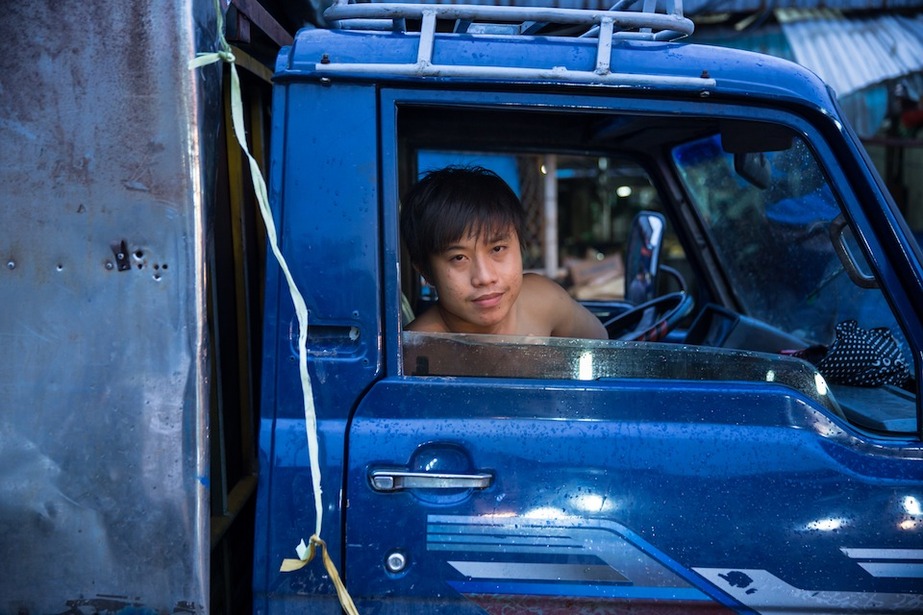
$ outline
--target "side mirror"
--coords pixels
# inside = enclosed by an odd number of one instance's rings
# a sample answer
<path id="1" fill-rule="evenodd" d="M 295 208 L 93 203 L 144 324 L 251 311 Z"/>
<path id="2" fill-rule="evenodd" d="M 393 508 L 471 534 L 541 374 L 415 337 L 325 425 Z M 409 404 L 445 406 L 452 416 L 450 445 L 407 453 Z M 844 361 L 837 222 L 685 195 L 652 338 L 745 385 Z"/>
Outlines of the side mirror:
<path id="1" fill-rule="evenodd" d="M 660 255 L 666 223 L 665 217 L 658 212 L 644 211 L 636 215 L 632 223 L 626 248 L 625 299 L 636 306 L 654 298 L 657 286 L 657 277 L 660 266 Z"/>

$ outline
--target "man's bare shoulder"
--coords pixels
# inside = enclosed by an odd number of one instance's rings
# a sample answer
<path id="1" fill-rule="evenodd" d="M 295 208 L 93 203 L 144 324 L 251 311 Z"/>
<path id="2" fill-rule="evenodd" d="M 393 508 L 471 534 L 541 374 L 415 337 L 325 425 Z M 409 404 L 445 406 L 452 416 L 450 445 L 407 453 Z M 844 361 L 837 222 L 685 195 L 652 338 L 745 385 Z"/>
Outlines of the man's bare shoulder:
<path id="1" fill-rule="evenodd" d="M 545 323 L 553 336 L 607 339 L 607 334 L 601 322 L 583 306 L 576 301 L 561 285 L 541 274 L 525 274 L 523 280 L 523 289 L 520 297 L 524 311 L 532 321 Z"/>
<path id="2" fill-rule="evenodd" d="M 558 283 L 543 275 L 535 273 L 526 273 L 523 277 L 522 293 L 525 293 L 531 300 L 552 299 L 561 300 L 570 298 L 570 296 L 564 288 Z"/>
<path id="3" fill-rule="evenodd" d="M 410 331 L 429 332 L 443 333 L 448 331 L 444 322 L 440 316 L 437 308 L 432 306 L 403 328 Z"/>
<path id="4" fill-rule="evenodd" d="M 520 306 L 520 314 L 525 315 L 527 321 L 534 327 L 537 323 L 541 323 L 541 328 L 547 328 L 549 333 L 558 327 L 561 318 L 566 318 L 574 307 L 574 303 L 570 296 L 564 288 L 554 281 L 540 274 L 528 273 L 523 276 L 523 282 L 518 302 Z"/>

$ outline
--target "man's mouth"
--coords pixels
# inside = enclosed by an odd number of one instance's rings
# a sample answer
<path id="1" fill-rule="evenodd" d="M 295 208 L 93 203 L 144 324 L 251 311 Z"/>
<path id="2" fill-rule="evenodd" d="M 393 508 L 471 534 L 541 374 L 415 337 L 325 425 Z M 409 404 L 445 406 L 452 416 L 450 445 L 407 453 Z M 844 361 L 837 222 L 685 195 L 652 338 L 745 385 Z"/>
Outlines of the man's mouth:
<path id="1" fill-rule="evenodd" d="M 483 309 L 494 307 L 500 303 L 503 297 L 503 293 L 498 292 L 496 293 L 490 293 L 476 297 L 476 298 L 471 301 L 477 306 Z"/>

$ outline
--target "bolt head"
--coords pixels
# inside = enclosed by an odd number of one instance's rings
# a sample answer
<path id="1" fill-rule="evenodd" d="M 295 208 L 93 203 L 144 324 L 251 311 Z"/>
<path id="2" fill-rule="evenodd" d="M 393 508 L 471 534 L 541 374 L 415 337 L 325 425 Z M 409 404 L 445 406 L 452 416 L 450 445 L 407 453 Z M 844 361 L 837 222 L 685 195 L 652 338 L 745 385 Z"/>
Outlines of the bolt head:
<path id="1" fill-rule="evenodd" d="M 403 571 L 407 564 L 406 556 L 402 553 L 396 551 L 389 554 L 385 563 L 386 567 L 390 572 L 395 573 Z"/>

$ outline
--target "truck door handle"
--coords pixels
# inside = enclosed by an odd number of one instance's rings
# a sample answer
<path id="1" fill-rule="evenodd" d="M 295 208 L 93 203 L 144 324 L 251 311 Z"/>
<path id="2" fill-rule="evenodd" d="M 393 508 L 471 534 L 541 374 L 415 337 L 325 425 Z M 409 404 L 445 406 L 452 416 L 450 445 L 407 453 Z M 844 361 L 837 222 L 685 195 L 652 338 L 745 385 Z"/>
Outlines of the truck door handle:
<path id="1" fill-rule="evenodd" d="M 416 472 L 399 469 L 390 469 L 382 468 L 371 470 L 369 475 L 372 488 L 377 491 L 388 492 L 417 488 L 426 489 L 484 489 L 491 485 L 493 478 L 492 474 L 486 473 L 461 474 L 430 472 Z"/>

